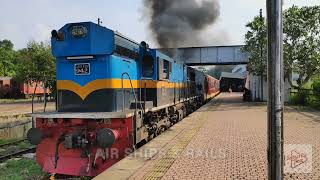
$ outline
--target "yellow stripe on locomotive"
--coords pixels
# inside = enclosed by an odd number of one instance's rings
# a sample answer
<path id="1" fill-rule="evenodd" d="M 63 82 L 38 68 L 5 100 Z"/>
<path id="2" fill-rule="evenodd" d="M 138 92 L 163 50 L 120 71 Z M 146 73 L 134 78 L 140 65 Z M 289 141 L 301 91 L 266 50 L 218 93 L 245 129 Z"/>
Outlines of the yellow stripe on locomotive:
<path id="1" fill-rule="evenodd" d="M 80 96 L 83 100 L 90 94 L 95 91 L 103 89 L 132 89 L 130 88 L 137 89 L 139 88 L 144 89 L 142 88 L 153 89 L 161 88 L 180 89 L 186 87 L 186 83 L 175 83 L 164 81 L 142 80 L 133 80 L 123 79 L 123 81 L 120 79 L 98 79 L 100 80 L 95 80 L 90 82 L 84 86 L 82 86 L 75 82 L 68 80 L 58 80 L 57 83 L 57 90 L 68 90 L 73 92 Z"/>

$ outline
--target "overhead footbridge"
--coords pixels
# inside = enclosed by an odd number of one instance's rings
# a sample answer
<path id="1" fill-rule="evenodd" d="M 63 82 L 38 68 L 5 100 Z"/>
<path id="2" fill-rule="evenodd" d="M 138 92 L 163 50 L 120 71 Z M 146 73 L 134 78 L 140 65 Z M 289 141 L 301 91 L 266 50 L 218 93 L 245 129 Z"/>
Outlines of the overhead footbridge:
<path id="1" fill-rule="evenodd" d="M 174 48 L 168 48 L 158 49 L 160 50 L 167 54 L 171 56 L 176 60 L 184 63 L 190 66 L 205 65 L 230 65 L 247 64 L 249 61 L 249 57 L 247 53 L 242 52 L 241 48 L 242 50 L 243 45 L 236 45 L 232 46 L 218 46 L 196 47 Z"/>

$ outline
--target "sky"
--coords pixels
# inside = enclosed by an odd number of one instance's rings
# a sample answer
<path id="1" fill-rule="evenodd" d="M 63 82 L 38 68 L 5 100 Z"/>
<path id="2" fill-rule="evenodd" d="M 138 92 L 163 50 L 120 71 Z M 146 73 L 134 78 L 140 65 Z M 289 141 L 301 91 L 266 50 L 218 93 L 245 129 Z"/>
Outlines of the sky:
<path id="1" fill-rule="evenodd" d="M 102 25 L 111 29 L 119 32 L 138 42 L 142 41 L 146 41 L 153 47 L 157 47 L 157 43 L 153 39 L 149 31 L 147 18 L 144 17 L 142 0 L 62 0 L 0 0 L 0 40 L 7 39 L 11 40 L 14 44 L 16 49 L 20 49 L 26 47 L 28 41 L 34 40 L 37 41 L 49 41 L 51 30 L 61 28 L 64 24 L 72 22 L 79 22 L 88 21 L 97 22 L 98 17 L 103 21 Z M 244 43 L 244 36 L 247 30 L 244 26 L 255 16 L 259 14 L 259 9 L 262 9 L 265 16 L 265 0 L 218 0 L 221 8 L 219 18 L 216 23 L 207 28 L 206 32 L 203 32 L 210 40 L 208 45 L 240 45 Z M 294 4 L 300 6 L 320 5 L 320 0 L 284 0 L 284 10 Z"/>

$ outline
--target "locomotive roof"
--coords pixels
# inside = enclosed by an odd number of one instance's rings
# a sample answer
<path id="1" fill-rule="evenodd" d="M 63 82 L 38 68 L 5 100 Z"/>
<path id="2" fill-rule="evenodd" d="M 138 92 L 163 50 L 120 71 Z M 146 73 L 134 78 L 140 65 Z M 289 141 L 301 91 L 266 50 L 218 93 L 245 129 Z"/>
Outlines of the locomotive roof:
<path id="1" fill-rule="evenodd" d="M 117 31 L 114 31 L 115 35 L 125 39 L 129 41 L 138 45 L 140 45 L 140 43 L 136 42 L 136 41 L 131 39 Z"/>

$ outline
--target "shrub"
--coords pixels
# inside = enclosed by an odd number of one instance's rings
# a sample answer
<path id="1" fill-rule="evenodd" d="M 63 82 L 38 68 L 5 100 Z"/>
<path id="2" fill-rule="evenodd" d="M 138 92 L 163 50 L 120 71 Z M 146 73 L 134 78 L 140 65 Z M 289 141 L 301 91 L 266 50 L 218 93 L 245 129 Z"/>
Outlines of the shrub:
<path id="1" fill-rule="evenodd" d="M 312 88 L 315 93 L 320 93 L 320 78 L 316 79 L 315 79 L 312 85 Z"/>
<path id="2" fill-rule="evenodd" d="M 320 110 L 320 78 L 316 78 L 318 79 L 315 79 L 312 85 L 313 93 L 312 97 L 310 99 L 310 105 L 316 108 L 319 108 Z"/>
<path id="3" fill-rule="evenodd" d="M 291 94 L 290 99 L 290 103 L 296 105 L 306 105 L 308 101 L 308 93 L 309 95 L 308 91 L 300 90 L 298 92 L 294 93 Z"/>

